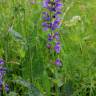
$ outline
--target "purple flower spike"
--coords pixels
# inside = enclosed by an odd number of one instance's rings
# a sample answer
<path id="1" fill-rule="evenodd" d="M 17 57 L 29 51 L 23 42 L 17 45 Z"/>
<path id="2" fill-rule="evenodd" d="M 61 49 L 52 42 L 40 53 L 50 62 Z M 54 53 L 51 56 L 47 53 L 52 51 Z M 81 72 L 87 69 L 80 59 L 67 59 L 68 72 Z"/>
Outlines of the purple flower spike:
<path id="1" fill-rule="evenodd" d="M 52 50 L 53 52 L 49 54 L 55 53 L 54 52 L 55 49 L 56 54 L 57 53 L 56 55 L 60 55 L 59 54 L 61 50 L 60 41 L 59 33 L 58 32 L 54 32 L 59 28 L 60 28 L 60 24 L 61 18 L 60 20 L 59 15 L 63 14 L 62 13 L 61 11 L 62 5 L 61 0 L 43 0 L 43 6 L 46 10 L 46 12 L 43 12 L 43 20 L 44 22 L 42 24 L 44 31 L 50 31 L 52 32 L 48 34 L 48 39 L 47 43 L 48 41 L 47 48 Z M 55 62 L 56 65 L 60 65 L 61 63 L 61 62 L 58 58 Z M 56 42 L 55 46 L 54 43 L 54 42 Z"/>

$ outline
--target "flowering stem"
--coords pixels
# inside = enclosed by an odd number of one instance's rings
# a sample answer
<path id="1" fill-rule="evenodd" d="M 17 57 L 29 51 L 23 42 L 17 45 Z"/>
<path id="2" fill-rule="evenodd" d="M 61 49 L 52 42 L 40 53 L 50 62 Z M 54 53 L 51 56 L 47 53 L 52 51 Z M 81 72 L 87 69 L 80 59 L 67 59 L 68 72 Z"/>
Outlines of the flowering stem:
<path id="1" fill-rule="evenodd" d="M 48 34 L 48 46 L 47 46 L 49 50 L 53 50 L 52 51 L 50 54 L 54 56 L 51 57 L 55 57 L 54 55 L 57 54 L 58 57 L 58 53 L 59 54 L 61 49 L 59 37 L 59 33 L 54 31 L 56 30 L 56 29 L 60 27 L 60 25 L 59 27 L 60 21 L 59 14 L 61 14 L 61 9 L 62 5 L 60 1 L 62 0 L 44 0 L 44 5 L 43 3 L 44 8 L 48 10 L 48 12 L 43 12 L 43 18 L 44 22 L 42 24 L 44 28 L 45 31 L 49 29 L 50 29 L 51 32 Z M 54 62 L 56 65 L 61 65 L 61 62 L 59 58 L 56 59 L 56 57 L 55 59 L 57 60 Z"/>

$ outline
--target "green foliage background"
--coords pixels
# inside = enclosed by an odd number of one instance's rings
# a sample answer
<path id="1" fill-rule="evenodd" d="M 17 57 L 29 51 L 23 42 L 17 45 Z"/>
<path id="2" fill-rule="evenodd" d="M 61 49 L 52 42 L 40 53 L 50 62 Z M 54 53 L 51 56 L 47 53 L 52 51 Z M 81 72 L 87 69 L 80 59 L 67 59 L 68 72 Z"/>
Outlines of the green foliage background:
<path id="1" fill-rule="evenodd" d="M 47 33 L 42 30 L 42 11 L 44 10 L 42 6 L 42 1 L 40 0 L 36 1 L 33 5 L 31 0 L 0 0 L 0 58 L 3 58 L 5 61 L 5 65 L 8 69 L 7 75 L 5 77 L 5 82 L 6 80 L 9 84 L 10 88 L 10 93 L 3 96 L 96 96 L 96 11 L 96 0 L 62 0 L 63 4 L 64 4 L 63 9 L 63 13 L 61 17 L 62 19 L 60 31 L 60 35 L 62 46 L 62 51 L 60 55 L 61 60 L 63 65 L 62 68 L 57 68 L 57 67 L 50 64 L 49 60 L 48 51 L 46 47 Z"/>

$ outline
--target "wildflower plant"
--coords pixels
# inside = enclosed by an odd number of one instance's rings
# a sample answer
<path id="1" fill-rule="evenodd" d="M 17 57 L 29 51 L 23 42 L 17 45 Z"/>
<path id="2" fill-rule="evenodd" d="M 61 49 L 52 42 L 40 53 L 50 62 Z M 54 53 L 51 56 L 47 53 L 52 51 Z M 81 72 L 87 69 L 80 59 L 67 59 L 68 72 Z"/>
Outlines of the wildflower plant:
<path id="1" fill-rule="evenodd" d="M 56 53 L 56 58 L 54 58 L 54 62 L 57 66 L 61 66 L 61 61 L 59 57 L 59 54 L 61 50 L 60 35 L 58 31 L 58 30 L 60 27 L 60 22 L 61 20 L 59 15 L 63 12 L 61 12 L 62 6 L 61 0 L 44 0 L 43 3 L 43 7 L 45 8 L 46 12 L 43 12 L 43 20 L 44 22 L 42 24 L 44 31 L 50 30 L 50 33 L 48 35 L 48 40 L 47 47 L 50 51 L 50 55 L 54 56 L 52 55 L 54 54 L 55 55 Z"/>
<path id="2" fill-rule="evenodd" d="M 0 92 L 4 91 L 3 90 L 7 92 L 9 91 L 9 87 L 8 84 L 5 84 L 4 86 L 4 81 L 3 80 L 4 76 L 6 73 L 6 68 L 2 67 L 4 66 L 4 60 L 2 59 L 0 59 Z"/>

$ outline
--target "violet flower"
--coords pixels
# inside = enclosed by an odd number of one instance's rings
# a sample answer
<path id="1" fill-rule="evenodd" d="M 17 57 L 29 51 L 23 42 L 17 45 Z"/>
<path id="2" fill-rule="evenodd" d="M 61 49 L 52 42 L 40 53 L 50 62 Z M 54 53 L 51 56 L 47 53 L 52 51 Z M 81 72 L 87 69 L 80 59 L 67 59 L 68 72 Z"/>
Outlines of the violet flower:
<path id="1" fill-rule="evenodd" d="M 56 53 L 60 53 L 61 47 L 60 46 L 60 42 L 56 42 L 56 46 L 55 44 L 54 51 L 55 49 Z"/>
<path id="2" fill-rule="evenodd" d="M 57 58 L 55 62 L 55 63 L 57 66 L 61 66 L 61 62 L 59 58 Z"/>
<path id="3" fill-rule="evenodd" d="M 0 60 L 0 65 L 3 65 L 4 63 L 4 62 L 1 58 Z"/>
<path id="4" fill-rule="evenodd" d="M 8 94 L 9 90 L 9 87 L 7 83 L 5 86 L 5 90 Z"/>

